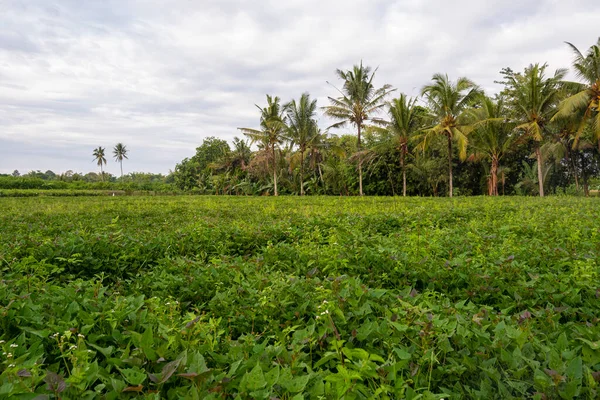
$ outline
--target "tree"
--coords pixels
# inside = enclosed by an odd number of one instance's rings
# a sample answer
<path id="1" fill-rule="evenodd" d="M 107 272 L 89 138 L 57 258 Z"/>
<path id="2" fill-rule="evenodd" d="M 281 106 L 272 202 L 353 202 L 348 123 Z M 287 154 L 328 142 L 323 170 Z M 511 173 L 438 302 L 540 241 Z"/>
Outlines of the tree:
<path id="1" fill-rule="evenodd" d="M 564 68 L 556 70 L 553 76 L 548 78 L 544 75 L 548 64 L 534 64 L 526 68 L 523 74 L 519 73 L 509 73 L 506 77 L 508 99 L 512 103 L 514 115 L 518 124 L 517 129 L 523 130 L 527 136 L 531 137 L 535 144 L 535 151 L 537 162 L 539 193 L 540 198 L 544 196 L 543 177 L 544 179 L 541 144 L 547 131 L 546 126 L 556 111 L 556 107 L 560 99 L 561 82 L 567 72 Z"/>
<path id="2" fill-rule="evenodd" d="M 600 39 L 599 37 L 597 43 L 589 48 L 585 56 L 572 43 L 566 42 L 572 50 L 575 56 L 572 65 L 576 76 L 585 83 L 568 82 L 567 87 L 576 92 L 560 102 L 558 111 L 551 120 L 566 118 L 574 115 L 581 114 L 573 145 L 576 146 L 580 136 L 584 129 L 587 122 L 591 120 L 592 128 L 597 139 L 600 139 Z"/>
<path id="3" fill-rule="evenodd" d="M 98 166 L 100 166 L 101 170 L 101 173 L 102 181 L 104 181 L 104 178 L 103 165 L 107 163 L 105 156 L 105 148 L 104 148 L 100 146 L 98 148 L 94 149 L 93 153 L 94 161 L 96 161 Z"/>
<path id="4" fill-rule="evenodd" d="M 196 148 L 196 154 L 190 158 L 186 158 L 176 165 L 173 175 L 174 180 L 177 186 L 183 190 L 189 190 L 195 188 L 206 189 L 209 185 L 209 179 L 213 172 L 211 165 L 225 157 L 229 154 L 230 150 L 229 144 L 224 140 L 213 137 L 208 137 L 203 140 L 203 144 Z"/>
<path id="5" fill-rule="evenodd" d="M 490 172 L 488 186 L 488 195 L 498 196 L 498 178 L 499 162 L 515 144 L 518 137 L 513 131 L 514 125 L 506 121 L 507 109 L 504 99 L 500 97 L 495 101 L 488 97 L 485 97 L 482 102 L 481 107 L 473 110 L 472 112 L 476 121 L 485 121 L 485 123 L 477 127 L 472 134 L 472 138 L 471 143 L 474 149 L 472 159 L 486 158 L 490 164 Z"/>
<path id="6" fill-rule="evenodd" d="M 385 106 L 385 97 L 394 90 L 387 84 L 376 90 L 373 81 L 377 69 L 371 73 L 371 68 L 367 66 L 363 66 L 362 61 L 360 65 L 355 65 L 352 70 L 345 71 L 337 69 L 336 74 L 343 82 L 342 90 L 338 90 L 342 96 L 337 98 L 328 97 L 332 105 L 324 107 L 325 115 L 339 121 L 331 126 L 335 128 L 343 127 L 349 123 L 357 128 L 357 150 L 360 154 L 361 148 L 361 131 L 366 121 L 370 120 L 377 124 L 382 124 L 385 122 L 372 116 Z M 362 160 L 359 156 L 358 166 L 359 174 L 359 194 L 363 196 L 362 165 Z"/>
<path id="7" fill-rule="evenodd" d="M 13 177 L 19 177 L 21 175 L 19 171 L 18 170 L 14 170 L 12 174 Z"/>
<path id="8" fill-rule="evenodd" d="M 410 140 L 420 128 L 425 116 L 425 109 L 416 105 L 417 99 L 408 97 L 403 93 L 397 98 L 392 100 L 389 104 L 388 112 L 390 119 L 389 123 L 386 128 L 391 135 L 390 140 L 391 144 L 396 147 L 400 154 L 400 166 L 402 171 L 403 191 L 403 196 L 406 196 L 407 187 L 406 178 L 406 158 L 408 154 L 408 144 Z"/>
<path id="9" fill-rule="evenodd" d="M 316 117 L 317 100 L 311 100 L 309 93 L 303 93 L 297 103 L 295 99 L 284 106 L 287 117 L 288 128 L 286 138 L 294 145 L 298 146 L 300 161 L 300 195 L 304 197 L 304 156 L 310 143 L 314 140 L 315 136 L 319 133 Z"/>
<path id="10" fill-rule="evenodd" d="M 475 104 L 481 93 L 480 89 L 470 80 L 465 77 L 461 77 L 454 83 L 449 80 L 447 75 L 435 74 L 432 79 L 433 83 L 423 87 L 421 93 L 426 99 L 433 117 L 436 121 L 436 125 L 426 130 L 422 138 L 420 146 L 425 149 L 433 136 L 443 135 L 447 137 L 448 159 L 448 182 L 449 188 L 448 193 L 449 197 L 453 197 L 453 176 L 452 172 L 453 142 L 457 143 L 460 159 L 465 160 L 468 140 L 467 135 L 472 129 L 469 118 L 468 109 Z"/>
<path id="11" fill-rule="evenodd" d="M 260 126 L 260 130 L 248 128 L 237 128 L 250 138 L 252 142 L 259 142 L 263 144 L 267 150 L 271 150 L 272 162 L 272 169 L 274 189 L 274 195 L 278 197 L 277 176 L 276 149 L 283 140 L 283 135 L 287 128 L 279 97 L 273 97 L 267 94 L 267 106 L 263 108 L 257 105 L 255 106 L 261 111 Z"/>
<path id="12" fill-rule="evenodd" d="M 120 163 L 121 175 L 121 179 L 123 176 L 123 170 L 122 165 L 123 159 L 128 159 L 128 155 L 127 157 L 128 151 L 126 147 L 126 146 L 121 143 L 119 143 L 114 147 L 113 152 L 114 160 Z"/>

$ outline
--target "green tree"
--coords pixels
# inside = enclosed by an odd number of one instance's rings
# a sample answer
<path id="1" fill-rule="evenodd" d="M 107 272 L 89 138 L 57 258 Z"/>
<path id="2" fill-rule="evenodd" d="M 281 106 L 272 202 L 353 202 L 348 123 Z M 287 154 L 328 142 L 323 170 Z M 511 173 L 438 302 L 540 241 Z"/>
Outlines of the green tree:
<path id="1" fill-rule="evenodd" d="M 380 88 L 375 88 L 373 81 L 376 71 L 371 72 L 371 68 L 367 66 L 363 66 L 361 61 L 361 65 L 355 65 L 352 70 L 345 71 L 337 69 L 336 74 L 343 82 L 342 90 L 338 90 L 341 95 L 339 98 L 328 97 L 332 105 L 324 107 L 325 115 L 339 121 L 330 127 L 339 128 L 351 124 L 357 128 L 357 150 L 360 154 L 361 148 L 361 133 L 366 121 L 370 120 L 377 124 L 384 124 L 383 120 L 374 117 L 385 105 L 385 97 L 393 90 L 391 86 L 387 84 Z M 358 165 L 359 177 L 359 194 L 363 196 L 362 159 L 359 155 Z"/>
<path id="2" fill-rule="evenodd" d="M 573 115 L 581 115 L 576 133 L 574 145 L 577 145 L 580 136 L 584 129 L 587 122 L 591 121 L 593 131 L 597 139 L 600 139 L 600 39 L 599 37 L 597 43 L 589 48 L 585 56 L 572 44 L 567 41 L 575 56 L 572 65 L 576 76 L 585 83 L 568 82 L 567 86 L 575 92 L 560 103 L 559 109 L 553 119 L 569 117 Z"/>
<path id="3" fill-rule="evenodd" d="M 308 147 L 319 133 L 316 117 L 317 100 L 311 100 L 309 93 L 303 93 L 298 102 L 293 100 L 284 106 L 285 111 L 287 115 L 287 122 L 288 128 L 286 137 L 293 145 L 298 146 L 298 153 L 300 157 L 300 195 L 304 197 L 304 157 Z"/>
<path id="4" fill-rule="evenodd" d="M 433 117 L 436 121 L 436 125 L 426 130 L 422 137 L 421 148 L 425 149 L 433 137 L 443 135 L 447 137 L 448 160 L 448 182 L 449 188 L 448 193 L 449 197 L 453 197 L 453 175 L 452 170 L 453 142 L 456 142 L 459 152 L 459 158 L 463 161 L 466 157 L 467 145 L 468 141 L 467 136 L 472 129 L 468 111 L 477 101 L 481 93 L 480 89 L 470 80 L 465 77 L 461 77 L 454 83 L 449 80 L 447 75 L 435 74 L 432 79 L 432 83 L 423 87 L 421 93 L 426 99 Z"/>
<path id="5" fill-rule="evenodd" d="M 397 98 L 392 100 L 389 104 L 388 112 L 390 120 L 386 128 L 387 131 L 390 135 L 388 143 L 397 148 L 400 155 L 400 166 L 402 171 L 403 191 L 403 196 L 406 196 L 407 189 L 406 172 L 406 158 L 409 152 L 408 143 L 421 128 L 427 112 L 421 107 L 417 105 L 417 99 L 408 97 L 403 93 Z"/>
<path id="6" fill-rule="evenodd" d="M 107 162 L 105 156 L 105 148 L 104 148 L 100 146 L 98 148 L 94 149 L 93 153 L 94 161 L 96 161 L 98 166 L 100 166 L 101 170 L 101 173 L 102 181 L 104 181 L 104 176 L 103 167 Z"/>
<path id="7" fill-rule="evenodd" d="M 114 147 L 113 152 L 113 156 L 115 160 L 116 161 L 120 163 L 121 177 L 122 179 L 123 175 L 123 170 L 122 165 L 123 159 L 128 159 L 128 150 L 125 145 L 121 144 L 123 143 L 119 143 Z"/>
<path id="8" fill-rule="evenodd" d="M 230 152 L 229 144 L 224 140 L 213 137 L 208 137 L 203 140 L 202 145 L 196 148 L 196 154 L 190 158 L 186 158 L 176 165 L 173 177 L 176 184 L 181 190 L 188 190 L 194 188 L 198 188 L 207 189 L 210 185 L 209 179 L 213 172 L 211 165 L 220 160 Z"/>
<path id="9" fill-rule="evenodd" d="M 510 150 L 515 144 L 518 137 L 514 132 L 514 125 L 505 120 L 508 112 L 504 99 L 500 97 L 495 101 L 488 97 L 484 97 L 480 108 L 477 108 L 472 111 L 476 121 L 487 121 L 479 126 L 473 131 L 470 142 L 474 150 L 472 158 L 477 159 L 485 158 L 490 164 L 489 170 L 490 172 L 488 183 L 488 194 L 498 196 L 498 172 L 500 167 L 499 162 Z"/>
<path id="10" fill-rule="evenodd" d="M 537 162 L 539 193 L 540 198 L 544 196 L 544 184 L 543 161 L 541 151 L 541 144 L 547 132 L 547 124 L 555 114 L 560 98 L 561 81 L 565 76 L 567 71 L 563 69 L 556 70 L 553 76 L 547 78 L 545 72 L 547 65 L 534 64 L 526 68 L 523 74 L 519 73 L 510 73 L 506 75 L 506 92 L 509 100 L 512 104 L 515 119 L 518 125 L 517 129 L 524 131 L 526 135 L 532 138 L 535 144 L 535 151 Z"/>
<path id="11" fill-rule="evenodd" d="M 267 106 L 263 108 L 257 105 L 255 106 L 261 111 L 260 124 L 260 129 L 242 128 L 237 128 L 250 138 L 252 142 L 258 142 L 271 152 L 274 195 L 278 197 L 277 174 L 277 167 L 276 148 L 285 140 L 283 136 L 287 129 L 284 113 L 281 106 L 279 97 L 273 97 L 267 94 Z"/>

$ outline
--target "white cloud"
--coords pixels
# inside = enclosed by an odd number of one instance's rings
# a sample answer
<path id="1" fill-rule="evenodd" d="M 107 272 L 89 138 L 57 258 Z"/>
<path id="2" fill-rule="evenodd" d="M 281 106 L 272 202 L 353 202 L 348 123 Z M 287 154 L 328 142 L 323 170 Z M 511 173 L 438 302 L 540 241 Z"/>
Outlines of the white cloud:
<path id="1" fill-rule="evenodd" d="M 444 1 L 292 0 L 285 1 L 183 0 L 164 1 L 114 0 L 82 2 L 75 0 L 4 0 L 0 17 L 0 150 L 0 171 L 39 169 L 91 171 L 94 167 L 90 157 L 94 146 L 110 147 L 122 140 L 132 151 L 126 169 L 166 172 L 184 157 L 191 155 L 205 136 L 218 136 L 229 140 L 238 135 L 237 126 L 256 126 L 258 116 L 254 104 L 263 104 L 266 92 L 287 100 L 307 91 L 325 106 L 326 96 L 337 94 L 325 81 L 335 82 L 334 69 L 350 67 L 362 59 L 367 65 L 378 66 L 377 84 L 388 83 L 414 96 L 435 72 L 447 72 L 452 79 L 465 74 L 490 91 L 497 90 L 498 71 L 507 65 L 518 71 L 531 62 L 549 62 L 551 68 L 568 67 L 571 56 L 563 41 L 567 40 L 586 50 L 598 37 L 596 16 L 600 14 L 600 3 L 589 0 L 562 2 L 552 0 L 509 2 Z M 108 171 L 116 173 L 119 167 L 113 162 Z"/>

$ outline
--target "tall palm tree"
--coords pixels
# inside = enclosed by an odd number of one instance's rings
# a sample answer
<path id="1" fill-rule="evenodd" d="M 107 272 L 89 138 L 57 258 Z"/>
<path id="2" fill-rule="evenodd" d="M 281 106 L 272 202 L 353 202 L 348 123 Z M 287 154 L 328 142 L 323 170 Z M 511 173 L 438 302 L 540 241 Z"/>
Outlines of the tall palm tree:
<path id="1" fill-rule="evenodd" d="M 457 143 L 460 159 L 465 160 L 468 140 L 467 136 L 473 127 L 470 120 L 468 110 L 476 103 L 482 91 L 472 81 L 465 77 L 458 78 L 455 83 L 450 81 L 447 75 L 435 74 L 432 79 L 432 83 L 423 87 L 421 93 L 426 99 L 433 117 L 436 121 L 436 125 L 426 130 L 423 135 L 420 147 L 424 150 L 435 136 L 442 135 L 447 137 L 448 159 L 448 173 L 449 197 L 453 197 L 453 174 L 452 170 L 453 142 Z"/>
<path id="2" fill-rule="evenodd" d="M 93 153 L 94 161 L 96 161 L 98 166 L 100 166 L 101 170 L 101 178 L 104 182 L 103 164 L 104 166 L 107 162 L 105 156 L 105 148 L 104 148 L 100 146 L 98 148 L 94 149 Z"/>
<path id="3" fill-rule="evenodd" d="M 300 158 L 300 194 L 304 197 L 304 156 L 309 145 L 319 132 L 316 117 L 317 100 L 311 100 L 309 93 L 303 93 L 298 102 L 294 100 L 284 106 L 284 108 L 287 114 L 288 130 L 286 137 L 292 144 L 298 146 Z"/>
<path id="4" fill-rule="evenodd" d="M 403 177 L 403 196 L 406 196 L 407 185 L 406 180 L 406 157 L 408 154 L 408 145 L 409 141 L 421 127 L 425 116 L 424 109 L 416 105 L 417 98 L 409 98 L 402 92 L 399 97 L 390 101 L 388 112 L 390 119 L 387 130 L 391 135 L 392 146 L 393 144 L 400 153 L 400 165 Z"/>
<path id="5" fill-rule="evenodd" d="M 338 90 L 342 96 L 337 98 L 328 97 L 332 105 L 324 107 L 325 115 L 339 121 L 331 126 L 335 128 L 343 127 L 349 123 L 353 125 L 357 128 L 357 150 L 360 154 L 361 148 L 361 131 L 366 121 L 370 120 L 375 123 L 383 125 L 384 121 L 373 117 L 374 114 L 380 111 L 385 105 L 385 97 L 393 90 L 391 86 L 387 84 L 380 88 L 376 89 L 373 83 L 376 70 L 371 73 L 371 68 L 367 66 L 363 66 L 361 61 L 361 65 L 355 65 L 352 70 L 345 71 L 337 69 L 336 74 L 343 82 L 342 90 Z M 362 160 L 359 155 L 358 167 L 359 173 L 359 194 L 363 196 L 362 173 Z"/>
<path id="6" fill-rule="evenodd" d="M 518 136 L 513 132 L 514 125 L 505 120 L 507 113 L 507 107 L 504 100 L 501 96 L 495 101 L 486 96 L 482 101 L 481 107 L 471 110 L 476 121 L 487 121 L 472 132 L 472 136 L 471 143 L 474 149 L 472 159 L 478 159 L 485 158 L 490 162 L 489 189 L 489 195 L 498 196 L 498 180 L 499 162 L 510 150 L 517 142 Z"/>
<path id="7" fill-rule="evenodd" d="M 242 133 L 250 138 L 252 142 L 261 142 L 267 149 L 271 151 L 272 161 L 272 167 L 274 190 L 274 195 L 278 197 L 277 174 L 276 148 L 283 140 L 283 134 L 287 131 L 287 126 L 285 122 L 285 117 L 280 102 L 280 98 L 267 95 L 267 106 L 263 108 L 257 105 L 255 106 L 261 111 L 260 126 L 260 130 L 248 128 L 238 128 Z"/>
<path id="8" fill-rule="evenodd" d="M 116 161 L 120 163 L 121 175 L 121 179 L 123 176 L 123 170 L 122 165 L 123 159 L 128 159 L 128 150 L 125 145 L 121 144 L 123 143 L 119 143 L 114 147 L 113 152 L 113 156 L 115 160 Z"/>
<path id="9" fill-rule="evenodd" d="M 589 48 L 585 56 L 572 44 L 567 42 L 574 53 L 575 57 L 572 63 L 576 76 L 585 83 L 568 82 L 567 85 L 576 92 L 562 101 L 556 114 L 552 119 L 568 117 L 579 113 L 583 114 L 578 127 L 573 145 L 576 146 L 580 136 L 584 129 L 587 122 L 591 121 L 593 130 L 596 137 L 600 139 L 600 39 L 599 37 L 597 43 Z"/>
<path id="10" fill-rule="evenodd" d="M 518 124 L 517 129 L 523 130 L 527 136 L 531 137 L 535 143 L 535 151 L 537 162 L 539 193 L 540 197 L 544 197 L 543 177 L 543 161 L 541 151 L 541 144 L 547 132 L 547 124 L 554 115 L 560 99 L 561 82 L 567 73 L 566 69 L 557 69 L 552 77 L 546 78 L 545 71 L 547 64 L 534 64 L 526 68 L 523 74 L 508 74 L 507 79 L 507 92 L 514 109 L 515 117 Z"/>

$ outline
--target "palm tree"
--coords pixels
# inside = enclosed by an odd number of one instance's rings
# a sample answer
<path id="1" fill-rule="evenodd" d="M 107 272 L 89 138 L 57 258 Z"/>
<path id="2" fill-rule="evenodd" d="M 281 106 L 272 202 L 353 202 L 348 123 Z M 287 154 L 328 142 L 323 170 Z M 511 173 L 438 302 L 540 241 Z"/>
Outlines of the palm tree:
<path id="1" fill-rule="evenodd" d="M 407 189 L 406 176 L 406 157 L 408 154 L 408 142 L 420 128 L 423 121 L 424 113 L 424 109 L 416 105 L 417 98 L 408 98 L 403 92 L 399 98 L 392 100 L 389 104 L 388 112 L 390 119 L 387 130 L 391 135 L 391 141 L 400 153 L 400 165 L 402 170 L 403 180 L 403 195 L 405 198 Z"/>
<path id="2" fill-rule="evenodd" d="M 122 165 L 123 159 L 128 159 L 128 155 L 127 157 L 128 151 L 126 147 L 126 146 L 121 143 L 119 143 L 114 147 L 113 152 L 113 156 L 115 160 L 116 161 L 120 163 L 121 175 L 121 179 L 123 176 L 123 170 Z"/>
<path id="3" fill-rule="evenodd" d="M 93 153 L 94 161 L 96 161 L 98 166 L 100 166 L 101 170 L 101 178 L 103 182 L 104 180 L 103 165 L 107 163 L 105 156 L 105 148 L 104 148 L 100 146 L 98 148 L 94 149 Z"/>
<path id="4" fill-rule="evenodd" d="M 420 146 L 424 150 L 433 137 L 443 135 L 447 137 L 448 159 L 448 175 L 449 197 L 453 197 L 453 175 L 452 171 L 453 141 L 457 143 L 460 159 L 465 160 L 468 140 L 467 136 L 473 127 L 470 123 L 468 110 L 476 103 L 481 93 L 480 89 L 470 80 L 465 77 L 461 77 L 454 83 L 449 80 L 447 75 L 435 74 L 432 79 L 432 84 L 423 87 L 421 93 L 427 100 L 433 117 L 436 121 L 436 125 L 424 132 Z"/>
<path id="5" fill-rule="evenodd" d="M 539 193 L 540 197 L 544 197 L 543 177 L 543 163 L 541 151 L 541 144 L 547 132 L 546 126 L 556 111 L 556 107 L 560 99 L 561 81 L 567 73 L 566 69 L 557 69 L 552 77 L 546 78 L 545 71 L 547 64 L 534 64 L 526 68 L 523 74 L 507 74 L 507 93 L 513 106 L 518 129 L 523 130 L 527 136 L 531 137 L 535 143 L 535 151 L 537 162 Z"/>
<path id="6" fill-rule="evenodd" d="M 372 116 L 385 106 L 385 97 L 393 90 L 391 86 L 387 84 L 377 90 L 372 83 L 377 69 L 371 73 L 371 68 L 367 66 L 363 66 L 361 61 L 361 65 L 355 65 L 352 70 L 346 71 L 340 70 L 336 70 L 336 75 L 344 82 L 342 90 L 338 90 L 342 96 L 337 98 L 328 97 L 332 105 L 324 107 L 325 115 L 341 122 L 333 124 L 331 127 L 338 128 L 345 126 L 349 123 L 357 127 L 357 150 L 360 154 L 361 148 L 361 131 L 366 121 L 370 120 L 375 123 L 382 124 L 385 122 Z M 358 166 L 359 172 L 359 194 L 363 196 L 362 173 L 362 160 L 359 156 Z"/>
<path id="7" fill-rule="evenodd" d="M 568 117 L 574 114 L 583 114 L 578 127 L 573 145 L 576 146 L 580 136 L 584 129 L 586 122 L 591 121 L 596 138 L 600 138 L 600 39 L 599 37 L 597 43 L 589 48 L 585 56 L 571 43 L 566 42 L 571 48 L 574 53 L 575 57 L 572 63 L 576 76 L 585 83 L 570 82 L 566 83 L 568 87 L 576 92 L 562 101 L 556 114 L 552 119 Z"/>
<path id="8" fill-rule="evenodd" d="M 317 100 L 310 100 L 310 95 L 304 92 L 297 103 L 295 99 L 284 106 L 287 115 L 288 127 L 287 138 L 293 145 L 297 145 L 299 149 L 300 161 L 300 194 L 304 196 L 304 156 L 309 145 L 319 132 L 316 119 Z"/>
<path id="9" fill-rule="evenodd" d="M 471 110 L 475 120 L 480 121 L 486 121 L 485 124 L 478 126 L 472 134 L 472 143 L 474 151 L 471 159 L 479 159 L 484 158 L 490 161 L 489 190 L 489 195 L 498 196 L 498 180 L 499 162 L 515 144 L 518 137 L 513 130 L 514 125 L 505 120 L 507 113 L 507 108 L 504 100 L 501 96 L 495 101 L 488 97 L 484 97 L 480 108 Z"/>
<path id="10" fill-rule="evenodd" d="M 263 144 L 267 150 L 271 150 L 272 162 L 272 167 L 274 190 L 274 195 L 278 197 L 277 176 L 276 147 L 283 141 L 283 135 L 287 129 L 285 122 L 285 118 L 280 103 L 280 98 L 267 95 L 267 106 L 263 108 L 257 105 L 255 106 L 261 111 L 260 126 L 260 130 L 248 128 L 237 128 L 250 138 L 252 142 L 259 142 Z"/>

